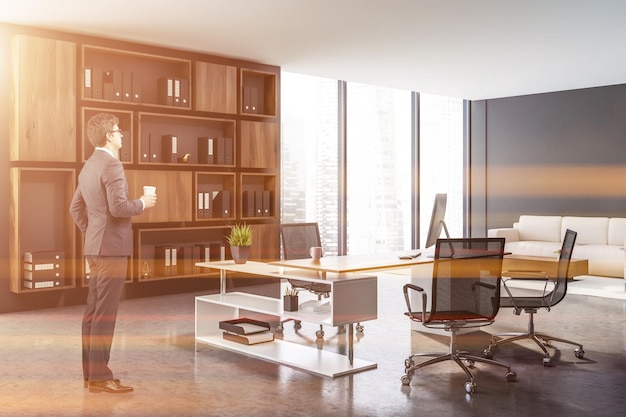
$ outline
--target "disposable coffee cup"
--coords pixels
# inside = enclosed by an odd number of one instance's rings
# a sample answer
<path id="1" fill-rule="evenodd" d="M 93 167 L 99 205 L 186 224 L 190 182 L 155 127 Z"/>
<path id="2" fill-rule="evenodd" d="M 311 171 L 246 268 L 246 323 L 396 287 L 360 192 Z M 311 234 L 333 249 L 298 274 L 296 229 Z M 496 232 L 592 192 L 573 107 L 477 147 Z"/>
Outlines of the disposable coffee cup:
<path id="1" fill-rule="evenodd" d="M 311 247 L 310 250 L 310 255 L 313 260 L 319 260 L 322 256 L 322 247 Z"/>
<path id="2" fill-rule="evenodd" d="M 156 187 L 154 186 L 144 186 L 143 188 L 143 192 L 145 196 L 154 195 L 156 192 Z"/>

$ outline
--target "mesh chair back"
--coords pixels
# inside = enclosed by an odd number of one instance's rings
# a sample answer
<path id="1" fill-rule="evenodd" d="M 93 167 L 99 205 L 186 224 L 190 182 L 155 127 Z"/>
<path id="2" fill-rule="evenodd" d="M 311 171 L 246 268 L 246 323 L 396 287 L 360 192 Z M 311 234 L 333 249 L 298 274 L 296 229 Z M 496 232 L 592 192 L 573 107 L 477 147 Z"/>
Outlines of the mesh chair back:
<path id="1" fill-rule="evenodd" d="M 492 320 L 498 312 L 500 303 L 500 285 L 505 238 L 456 238 L 436 240 L 431 300 L 431 310 L 427 321 L 465 320 L 488 321 Z"/>
<path id="2" fill-rule="evenodd" d="M 310 257 L 310 248 L 314 246 L 321 246 L 321 242 L 318 225 L 317 223 L 295 223 L 291 224 L 281 224 L 280 227 L 284 260 L 303 259 Z"/>
<path id="3" fill-rule="evenodd" d="M 560 252 L 558 265 L 557 269 L 556 286 L 553 291 L 546 300 L 549 306 L 554 306 L 566 296 L 568 279 L 567 281 L 569 266 L 578 233 L 567 228 L 563 241 L 562 247 Z"/>

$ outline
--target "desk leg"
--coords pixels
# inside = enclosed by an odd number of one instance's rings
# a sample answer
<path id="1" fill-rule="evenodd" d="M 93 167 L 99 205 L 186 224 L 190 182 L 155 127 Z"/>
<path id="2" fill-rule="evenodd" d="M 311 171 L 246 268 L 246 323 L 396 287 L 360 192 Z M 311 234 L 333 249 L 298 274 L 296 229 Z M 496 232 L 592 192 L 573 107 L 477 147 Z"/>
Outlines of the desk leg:
<path id="1" fill-rule="evenodd" d="M 353 359 L 354 337 L 354 327 L 353 323 L 349 323 L 348 326 L 348 355 L 349 363 L 352 367 L 353 363 Z"/>
<path id="2" fill-rule="evenodd" d="M 222 295 L 226 293 L 226 270 L 224 269 L 220 269 L 220 294 Z"/>

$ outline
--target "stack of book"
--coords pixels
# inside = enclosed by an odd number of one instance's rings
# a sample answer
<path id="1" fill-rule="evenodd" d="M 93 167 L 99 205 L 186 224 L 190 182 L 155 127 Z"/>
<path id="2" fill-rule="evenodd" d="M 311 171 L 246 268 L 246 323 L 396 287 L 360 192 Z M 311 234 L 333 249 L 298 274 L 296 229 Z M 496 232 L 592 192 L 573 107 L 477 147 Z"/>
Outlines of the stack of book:
<path id="1" fill-rule="evenodd" d="M 223 330 L 223 338 L 229 340 L 248 345 L 273 341 L 274 339 L 274 334 L 270 331 L 270 327 L 268 323 L 245 318 L 238 319 L 219 322 L 219 328 Z"/>

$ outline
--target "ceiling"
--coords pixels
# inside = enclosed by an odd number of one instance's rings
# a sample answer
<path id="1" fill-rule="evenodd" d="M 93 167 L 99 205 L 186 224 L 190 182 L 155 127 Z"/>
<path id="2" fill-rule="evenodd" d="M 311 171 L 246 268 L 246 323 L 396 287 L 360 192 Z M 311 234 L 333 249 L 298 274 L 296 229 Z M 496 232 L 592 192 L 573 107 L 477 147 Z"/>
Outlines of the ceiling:
<path id="1" fill-rule="evenodd" d="M 112 0 L 93 2 L 82 0 L 0 0 L 0 22 L 20 24 L 132 41 L 251 60 L 280 66 L 286 71 L 474 100 L 530 94 L 626 83 L 626 55 L 623 50 L 626 39 L 626 2 L 621 0 L 410 0 Z"/>

